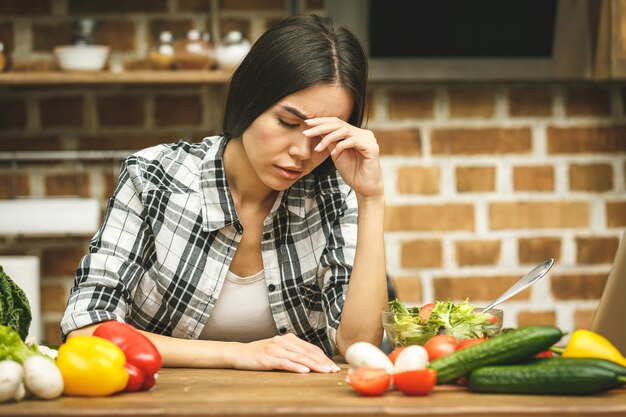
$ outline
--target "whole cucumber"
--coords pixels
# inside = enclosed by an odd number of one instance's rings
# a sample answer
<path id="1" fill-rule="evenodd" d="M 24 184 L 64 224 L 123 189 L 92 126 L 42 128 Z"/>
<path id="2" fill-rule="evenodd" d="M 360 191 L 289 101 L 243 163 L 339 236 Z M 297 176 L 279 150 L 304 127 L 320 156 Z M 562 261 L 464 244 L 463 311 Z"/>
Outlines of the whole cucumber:
<path id="1" fill-rule="evenodd" d="M 443 384 L 455 382 L 460 377 L 467 374 L 476 368 L 491 365 L 519 363 L 530 360 L 538 353 L 547 349 L 561 339 L 563 334 L 558 328 L 551 326 L 528 326 L 511 330 L 482 342 L 460 350 L 431 362 L 429 368 L 437 370 L 437 384 Z"/>
<path id="2" fill-rule="evenodd" d="M 623 384 L 626 379 L 617 375 L 614 371 L 595 365 L 597 364 L 567 361 L 557 364 L 548 364 L 538 363 L 481 367 L 471 372 L 468 378 L 468 386 L 471 391 L 485 393 L 531 394 L 548 395 L 586 395 L 600 393 L 616 388 Z"/>

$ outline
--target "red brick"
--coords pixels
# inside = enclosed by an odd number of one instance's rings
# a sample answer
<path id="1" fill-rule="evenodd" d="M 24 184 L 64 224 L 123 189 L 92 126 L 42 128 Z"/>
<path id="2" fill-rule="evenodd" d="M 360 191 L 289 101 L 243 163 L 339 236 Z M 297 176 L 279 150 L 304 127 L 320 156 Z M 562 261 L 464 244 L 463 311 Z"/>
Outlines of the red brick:
<path id="1" fill-rule="evenodd" d="M 194 125 L 202 122 L 202 104 L 199 96 L 195 95 L 159 95 L 155 97 L 154 114 L 155 122 L 157 126 Z"/>
<path id="2" fill-rule="evenodd" d="M 421 135 L 419 130 L 399 130 L 395 131 L 374 131 L 379 147 L 380 155 L 396 155 L 417 156 L 421 155 Z"/>
<path id="3" fill-rule="evenodd" d="M 61 138 L 55 135 L 37 136 L 14 136 L 5 134 L 0 137 L 0 151 L 35 151 L 58 150 L 62 150 L 63 146 Z"/>
<path id="4" fill-rule="evenodd" d="M 426 167 L 417 166 L 413 167 L 399 167 L 397 174 L 398 175 L 397 186 L 398 192 L 402 194 L 439 194 L 439 189 L 440 173 L 439 167 Z"/>
<path id="5" fill-rule="evenodd" d="M 108 45 L 113 52 L 119 51 L 122 52 L 133 52 L 135 49 L 135 32 L 136 30 L 134 22 L 128 20 L 106 21 L 100 21 L 94 32 L 93 39 L 94 43 L 99 44 Z"/>
<path id="6" fill-rule="evenodd" d="M 470 302 L 474 303 L 478 301 L 492 301 L 500 295 L 513 284 L 519 280 L 519 276 L 489 276 L 467 277 L 434 277 L 433 282 L 434 294 L 436 300 L 444 300 L 449 298 L 453 300 L 462 300 L 469 298 Z M 530 291 L 526 290 L 512 297 L 511 300 L 529 300 Z"/>
<path id="7" fill-rule="evenodd" d="M 547 131 L 548 147 L 549 154 L 573 154 L 596 153 L 621 153 L 626 152 L 626 125 L 602 127 L 583 127 L 565 128 L 549 127 Z"/>
<path id="8" fill-rule="evenodd" d="M 144 124 L 145 114 L 144 96 L 120 95 L 113 96 L 103 96 L 97 98 L 98 116 L 99 124 L 103 126 L 141 126 Z"/>
<path id="9" fill-rule="evenodd" d="M 45 178 L 45 187 L 47 196 L 72 196 L 89 197 L 90 195 L 89 179 L 87 174 L 58 174 L 54 175 L 47 175 Z"/>
<path id="10" fill-rule="evenodd" d="M 79 263 L 83 256 L 88 252 L 87 247 L 62 246 L 64 247 L 52 248 L 47 248 L 42 251 L 41 267 L 44 278 L 49 277 L 74 276 Z"/>
<path id="11" fill-rule="evenodd" d="M 578 88 L 567 91 L 565 99 L 565 108 L 567 116 L 607 116 L 611 114 L 610 97 L 608 89 L 592 88 Z"/>
<path id="12" fill-rule="evenodd" d="M 4 50 L 5 54 L 7 53 L 11 55 L 14 49 L 14 30 L 13 23 L 7 22 L 0 22 L 0 39 L 4 46 Z"/>
<path id="13" fill-rule="evenodd" d="M 219 7 L 220 10 L 269 10 L 284 11 L 285 7 L 285 4 L 283 0 L 266 0 L 262 1 L 254 0 L 220 0 Z"/>
<path id="14" fill-rule="evenodd" d="M 490 228 L 495 229 L 558 228 L 589 227 L 589 204 L 580 202 L 533 202 L 531 203 L 492 203 L 489 208 L 490 224 Z"/>
<path id="15" fill-rule="evenodd" d="M 537 264 L 544 261 L 549 258 L 554 258 L 556 262 L 559 262 L 561 257 L 561 239 L 556 237 L 541 237 L 537 238 L 520 238 L 518 241 L 518 256 L 520 264 Z"/>
<path id="16" fill-rule="evenodd" d="M 472 192 L 495 191 L 495 167 L 480 167 L 460 167 L 456 168 L 456 186 L 458 192 Z"/>
<path id="17" fill-rule="evenodd" d="M 414 91 L 400 90 L 389 91 L 388 104 L 389 119 L 393 120 L 412 119 L 429 119 L 433 117 L 434 113 L 434 90 L 418 90 Z"/>
<path id="18" fill-rule="evenodd" d="M 41 310 L 42 314 L 51 313 L 63 313 L 67 304 L 67 301 L 69 294 L 64 285 L 56 283 L 48 283 L 44 281 L 41 286 Z"/>
<path id="19" fill-rule="evenodd" d="M 18 196 L 30 196 L 30 187 L 29 180 L 28 176 L 24 175 L 16 175 L 2 174 L 0 177 L 0 199 L 10 199 L 14 198 Z"/>
<path id="20" fill-rule="evenodd" d="M 115 150 L 130 151 L 137 150 L 164 143 L 170 143 L 176 138 L 181 136 L 174 133 L 166 135 L 164 134 L 155 134 L 147 132 L 139 134 L 130 134 L 122 133 L 113 135 L 91 136 L 80 136 L 79 141 L 78 150 Z"/>
<path id="21" fill-rule="evenodd" d="M 554 167 L 545 165 L 547 166 L 518 166 L 513 168 L 513 185 L 515 191 L 554 191 Z"/>
<path id="22" fill-rule="evenodd" d="M 550 90 L 545 88 L 520 88 L 518 89 L 513 89 L 509 91 L 509 112 L 511 116 L 518 117 L 531 117 L 552 116 L 552 94 Z"/>
<path id="23" fill-rule="evenodd" d="M 69 0 L 68 9 L 70 13 L 75 14 L 112 13 L 118 14 L 132 12 L 142 13 L 143 14 L 153 12 L 165 12 L 168 10 L 167 6 L 168 0 L 139 0 L 125 1 L 121 0 L 109 1 L 95 1 L 73 0 Z"/>
<path id="24" fill-rule="evenodd" d="M 421 303 L 423 298 L 421 281 L 419 277 L 392 277 L 391 280 L 398 299 L 405 303 Z"/>
<path id="25" fill-rule="evenodd" d="M 414 240 L 412 241 L 407 241 L 402 243 L 401 248 L 401 268 L 427 268 L 438 267 L 442 265 L 442 244 L 440 240 Z"/>
<path id="26" fill-rule="evenodd" d="M 576 237 L 577 259 L 577 264 L 612 264 L 616 253 L 619 242 L 619 238 L 615 237 Z"/>
<path id="27" fill-rule="evenodd" d="M 583 300 L 596 299 L 600 298 L 607 278 L 607 274 L 582 274 L 560 275 L 552 275 L 550 280 L 551 284 L 552 293 L 555 299 L 560 300 L 573 300 L 578 299 Z"/>
<path id="28" fill-rule="evenodd" d="M 51 13 L 51 0 L 2 0 L 0 3 L 0 16 L 9 16 L 13 15 L 28 16 L 43 16 Z"/>
<path id="29" fill-rule="evenodd" d="M 595 311 L 596 310 L 575 310 L 574 313 L 574 329 L 590 329 Z"/>
<path id="30" fill-rule="evenodd" d="M 43 127 L 80 127 L 83 123 L 83 100 L 82 96 L 66 96 L 62 97 L 57 97 L 41 98 L 39 103 L 40 107 L 40 111 L 41 123 Z"/>
<path id="31" fill-rule="evenodd" d="M 606 217 L 607 227 L 613 228 L 618 227 L 626 227 L 626 202 L 606 202 Z"/>
<path id="32" fill-rule="evenodd" d="M 438 231 L 467 230 L 475 230 L 474 215 L 474 208 L 472 204 L 448 204 L 446 205 L 419 205 L 397 206 L 387 206 L 385 216 L 385 227 L 386 231 L 413 230 Z"/>
<path id="33" fill-rule="evenodd" d="M 452 89 L 448 91 L 449 99 L 449 112 L 451 117 L 468 117 L 485 118 L 492 117 L 494 113 L 495 103 L 493 90 L 480 88 L 460 88 L 458 89 Z"/>
<path id="34" fill-rule="evenodd" d="M 456 261 L 459 266 L 488 265 L 492 265 L 497 264 L 500 258 L 500 241 L 495 240 L 491 241 L 467 240 L 469 241 L 458 241 L 455 243 L 456 251 Z"/>
<path id="35" fill-rule="evenodd" d="M 62 23 L 34 23 L 32 27 L 32 49 L 36 52 L 52 52 L 56 46 L 72 44 L 74 29 L 73 24 L 69 22 L 64 22 Z"/>
<path id="36" fill-rule="evenodd" d="M 0 130 L 11 129 L 25 129 L 27 122 L 27 115 L 26 102 L 22 99 L 0 99 Z"/>
<path id="37" fill-rule="evenodd" d="M 609 191 L 613 189 L 613 170 L 611 165 L 607 164 L 587 164 L 583 165 L 573 164 L 569 168 L 569 181 L 570 189 L 574 191 L 591 191 L 598 192 Z"/>
<path id="38" fill-rule="evenodd" d="M 531 130 L 528 128 L 513 128 L 509 129 L 501 128 L 487 128 L 485 129 L 434 129 L 431 131 L 432 153 L 435 155 L 453 155 L 500 154 L 527 154 L 532 150 L 531 135 Z"/>
<path id="39" fill-rule="evenodd" d="M 547 325 L 556 326 L 556 311 L 544 311 L 536 312 L 526 311 L 522 311 L 518 313 L 517 321 L 518 327 L 521 327 L 535 325 Z"/>
<path id="40" fill-rule="evenodd" d="M 51 321 L 53 322 L 46 321 L 44 325 L 44 338 L 43 342 L 49 344 L 57 346 L 61 345 L 62 341 L 61 338 L 60 321 Z"/>

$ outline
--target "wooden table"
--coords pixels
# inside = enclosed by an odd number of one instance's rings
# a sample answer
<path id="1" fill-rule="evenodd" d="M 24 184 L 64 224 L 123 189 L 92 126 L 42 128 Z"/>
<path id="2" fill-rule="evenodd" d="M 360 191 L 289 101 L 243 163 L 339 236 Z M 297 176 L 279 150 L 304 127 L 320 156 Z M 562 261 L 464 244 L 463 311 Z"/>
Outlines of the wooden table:
<path id="1" fill-rule="evenodd" d="M 281 372 L 252 372 L 227 370 L 165 369 L 160 372 L 157 385 L 149 392 L 123 394 L 102 398 L 75 398 L 65 397 L 52 401 L 23 401 L 18 403 L 0 404 L 0 416 L 202 416 L 296 416 L 301 417 L 324 416 L 425 416 L 429 415 L 469 417 L 476 416 L 498 416 L 515 417 L 524 415 L 543 416 L 626 416 L 626 387 L 600 395 L 585 397 L 548 396 L 496 395 L 470 393 L 462 387 L 438 386 L 430 395 L 423 397 L 408 397 L 394 390 L 381 397 L 369 398 L 358 396 L 346 382 L 347 366 L 342 364 L 342 372 L 334 374 L 296 374 Z"/>

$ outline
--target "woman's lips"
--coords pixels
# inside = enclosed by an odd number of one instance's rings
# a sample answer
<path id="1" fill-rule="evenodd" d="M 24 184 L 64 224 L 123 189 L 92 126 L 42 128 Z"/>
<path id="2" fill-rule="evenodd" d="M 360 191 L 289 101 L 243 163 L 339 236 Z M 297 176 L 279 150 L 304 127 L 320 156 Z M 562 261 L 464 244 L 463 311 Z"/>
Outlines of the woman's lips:
<path id="1" fill-rule="evenodd" d="M 300 178 L 302 176 L 303 172 L 302 170 L 297 170 L 284 168 L 276 165 L 279 175 L 282 177 L 286 179 L 293 180 Z"/>

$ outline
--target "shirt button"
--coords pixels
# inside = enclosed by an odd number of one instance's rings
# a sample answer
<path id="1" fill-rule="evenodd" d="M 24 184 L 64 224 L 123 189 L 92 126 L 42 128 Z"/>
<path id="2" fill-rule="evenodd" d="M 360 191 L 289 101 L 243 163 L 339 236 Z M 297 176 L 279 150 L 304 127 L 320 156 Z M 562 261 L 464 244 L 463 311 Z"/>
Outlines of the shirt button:
<path id="1" fill-rule="evenodd" d="M 269 240 L 271 238 L 271 234 L 268 232 L 263 234 L 263 239 L 265 240 Z"/>
<path id="2" fill-rule="evenodd" d="M 287 331 L 288 330 L 284 327 L 282 327 L 279 329 L 279 333 L 281 334 L 285 334 Z"/>
<path id="3" fill-rule="evenodd" d="M 275 290 L 275 286 L 274 284 L 270 284 L 268 287 L 269 292 L 270 291 L 274 291 Z"/>

